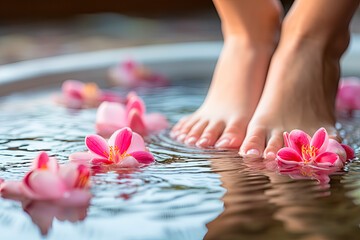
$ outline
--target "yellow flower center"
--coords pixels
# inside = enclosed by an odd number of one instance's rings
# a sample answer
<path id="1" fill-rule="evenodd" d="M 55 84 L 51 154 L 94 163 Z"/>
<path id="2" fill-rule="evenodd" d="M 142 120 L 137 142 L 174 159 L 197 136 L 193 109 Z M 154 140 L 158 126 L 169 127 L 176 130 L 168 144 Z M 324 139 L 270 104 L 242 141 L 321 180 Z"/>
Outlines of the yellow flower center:
<path id="1" fill-rule="evenodd" d="M 125 150 L 120 156 L 119 152 L 120 150 L 117 145 L 108 147 L 110 148 L 109 155 L 104 151 L 105 154 L 108 155 L 108 160 L 113 162 L 116 163 L 120 162 L 121 161 L 126 157 L 130 156 Z"/>
<path id="2" fill-rule="evenodd" d="M 302 152 L 302 156 L 305 161 L 305 163 L 307 163 L 314 159 L 316 156 L 319 150 L 313 146 L 310 147 L 308 143 L 307 145 L 303 145 L 301 150 Z"/>

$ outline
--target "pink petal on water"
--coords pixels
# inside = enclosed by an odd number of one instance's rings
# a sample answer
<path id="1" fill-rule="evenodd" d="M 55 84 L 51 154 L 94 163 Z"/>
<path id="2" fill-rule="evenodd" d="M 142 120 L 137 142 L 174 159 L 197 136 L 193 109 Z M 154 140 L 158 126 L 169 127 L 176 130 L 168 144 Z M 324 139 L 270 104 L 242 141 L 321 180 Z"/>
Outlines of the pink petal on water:
<path id="1" fill-rule="evenodd" d="M 132 130 L 133 131 L 140 134 L 141 135 L 145 135 L 147 131 L 144 123 L 143 118 L 137 109 L 132 109 L 129 113 L 128 118 L 128 122 L 127 126 L 129 126 Z"/>
<path id="2" fill-rule="evenodd" d="M 99 158 L 99 155 L 96 154 L 89 151 L 85 152 L 80 152 L 74 153 L 69 156 L 69 160 L 76 163 L 81 164 L 85 164 L 95 158 Z"/>
<path id="3" fill-rule="evenodd" d="M 2 195 L 11 196 L 18 196 L 22 195 L 21 186 L 21 182 L 19 181 L 5 181 L 7 182 L 3 182 L 0 186 L 0 191 Z"/>
<path id="4" fill-rule="evenodd" d="M 111 137 L 109 141 L 110 144 L 110 140 L 114 141 L 114 145 L 112 146 L 117 146 L 120 155 L 127 151 L 131 143 L 133 133 L 132 133 L 131 129 L 126 127 L 127 128 L 123 128 L 115 132 Z"/>
<path id="5" fill-rule="evenodd" d="M 113 126 L 117 128 L 116 130 L 121 128 L 126 127 L 126 120 L 125 113 L 126 115 L 126 110 L 123 104 L 112 102 L 104 102 L 102 103 L 101 103 L 97 111 L 96 118 L 96 124 L 108 125 Z"/>
<path id="6" fill-rule="evenodd" d="M 349 146 L 344 144 L 341 144 L 341 145 L 344 149 L 346 151 L 347 159 L 348 160 L 354 159 L 355 157 L 355 153 L 352 147 Z"/>
<path id="7" fill-rule="evenodd" d="M 109 148 L 107 143 L 105 139 L 98 135 L 90 135 L 86 137 L 85 142 L 86 145 L 90 151 L 102 157 L 107 158 L 108 158 L 109 154 Z"/>
<path id="8" fill-rule="evenodd" d="M 308 135 L 304 132 L 300 130 L 292 130 L 289 135 L 289 141 L 290 147 L 297 151 L 301 156 L 302 152 L 302 146 L 311 144 L 310 143 L 310 139 L 311 140 L 310 136 Z"/>
<path id="9" fill-rule="evenodd" d="M 153 113 L 145 115 L 144 119 L 146 127 L 150 131 L 148 132 L 157 133 L 160 131 L 169 127 L 169 123 L 164 115 L 163 115 L 159 113 Z"/>
<path id="10" fill-rule="evenodd" d="M 59 175 L 53 174 L 51 171 L 37 170 L 31 173 L 28 177 L 27 183 L 22 185 L 26 187 L 22 189 L 26 197 L 32 198 L 46 200 L 56 199 L 61 198 L 66 190 L 65 184 Z M 27 192 L 26 190 L 31 190 Z M 28 187 L 29 189 L 25 189 Z"/>
<path id="11" fill-rule="evenodd" d="M 127 153 L 131 154 L 132 152 L 139 151 L 146 151 L 146 148 L 145 143 L 143 137 L 142 137 L 138 134 L 134 132 L 132 138 L 131 143 L 127 151 Z"/>
<path id="12" fill-rule="evenodd" d="M 277 154 L 277 159 L 282 161 L 282 162 L 291 164 L 298 163 L 302 163 L 303 161 L 302 157 L 301 157 L 297 151 L 292 148 L 285 147 L 285 148 L 280 149 Z"/>
<path id="13" fill-rule="evenodd" d="M 134 157 L 130 156 L 126 157 L 117 165 L 118 167 L 127 168 L 137 168 L 141 165 L 140 164 Z"/>
<path id="14" fill-rule="evenodd" d="M 333 139 L 329 139 L 329 142 L 327 147 L 326 152 L 330 152 L 334 153 L 338 155 L 342 162 L 345 162 L 347 159 L 347 155 L 345 150 L 340 143 Z"/>
<path id="15" fill-rule="evenodd" d="M 325 128 L 320 128 L 320 129 L 316 131 L 316 132 L 311 140 L 310 146 L 314 146 L 317 150 L 318 148 L 318 153 L 320 153 L 326 150 L 329 140 L 328 134 Z"/>
<path id="16" fill-rule="evenodd" d="M 61 165 L 59 170 L 59 174 L 64 181 L 66 188 L 69 190 L 73 189 L 74 187 L 79 174 L 79 173 L 77 170 L 78 164 L 70 163 L 62 165 Z"/>
<path id="17" fill-rule="evenodd" d="M 76 80 L 68 80 L 64 82 L 62 86 L 62 90 L 63 94 L 69 97 L 77 99 L 82 99 L 82 90 L 84 86 L 84 83 L 81 82 Z"/>
<path id="18" fill-rule="evenodd" d="M 96 164 L 113 164 L 114 162 L 107 159 L 99 158 L 95 158 L 91 160 L 91 163 Z"/>
<path id="19" fill-rule="evenodd" d="M 328 152 L 323 152 L 316 157 L 314 161 L 320 166 L 336 166 L 340 167 L 343 165 L 342 162 L 339 157 L 336 153 Z"/>
<path id="20" fill-rule="evenodd" d="M 46 152 L 41 152 L 34 160 L 32 164 L 32 168 L 33 170 L 38 169 L 47 169 L 55 173 L 58 171 L 59 166 L 56 159 L 54 158 L 49 158 L 49 157 Z"/>
<path id="21" fill-rule="evenodd" d="M 129 114 L 131 110 L 135 109 L 139 111 L 140 116 L 143 116 L 145 114 L 146 110 L 145 104 L 144 103 L 141 98 L 136 95 L 134 97 L 134 95 L 128 99 L 127 108 L 127 115 Z"/>
<path id="22" fill-rule="evenodd" d="M 134 151 L 136 152 L 132 152 L 130 155 L 133 157 L 140 163 L 148 164 L 154 162 L 155 158 L 154 157 L 151 153 L 144 151 Z"/>

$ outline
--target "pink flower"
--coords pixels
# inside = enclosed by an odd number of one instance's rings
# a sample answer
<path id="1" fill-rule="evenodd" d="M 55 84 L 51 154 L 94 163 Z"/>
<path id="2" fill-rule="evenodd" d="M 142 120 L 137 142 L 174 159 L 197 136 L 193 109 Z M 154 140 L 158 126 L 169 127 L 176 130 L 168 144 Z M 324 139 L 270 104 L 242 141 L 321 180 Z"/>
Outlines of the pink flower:
<path id="1" fill-rule="evenodd" d="M 337 94 L 336 103 L 336 107 L 338 111 L 347 112 L 351 113 L 354 110 L 360 110 L 360 79 L 354 77 L 350 77 L 348 78 L 343 78 L 340 82 Z"/>
<path id="2" fill-rule="evenodd" d="M 130 93 L 128 96 L 128 100 L 126 108 L 121 104 L 117 103 L 105 102 L 100 105 L 97 112 L 96 127 L 96 132 L 100 135 L 107 137 L 111 135 L 115 131 L 124 127 L 130 127 L 133 131 L 138 133 L 142 135 L 146 135 L 152 133 L 157 133 L 162 130 L 167 128 L 169 124 L 166 118 L 162 114 L 156 113 L 146 114 L 146 110 L 144 102 L 134 93 Z"/>
<path id="3" fill-rule="evenodd" d="M 79 81 L 73 80 L 68 80 L 63 83 L 62 88 L 62 97 L 58 97 L 55 99 L 58 103 L 63 104 L 70 108 L 76 108 L 97 107 L 100 103 L 105 101 L 114 102 L 119 102 L 123 103 L 124 99 L 120 95 L 110 91 L 106 91 L 102 90 L 94 83 L 84 83 Z"/>
<path id="4" fill-rule="evenodd" d="M 127 60 L 110 69 L 109 72 L 109 77 L 112 82 L 117 85 L 124 86 L 132 88 L 137 87 L 143 87 L 164 86 L 168 86 L 169 82 L 167 78 L 160 74 L 152 72 L 144 66 L 132 60 Z"/>
<path id="5" fill-rule="evenodd" d="M 288 165 L 286 166 L 312 165 L 320 167 L 336 166 L 342 168 L 347 160 L 354 158 L 354 152 L 351 147 L 341 144 L 334 140 L 329 138 L 328 134 L 324 128 L 321 128 L 314 134 L 313 139 L 301 130 L 294 130 L 289 134 L 285 132 L 284 137 L 285 147 L 279 150 L 276 158 L 279 166 Z"/>
<path id="6" fill-rule="evenodd" d="M 49 158 L 45 152 L 41 152 L 34 160 L 30 172 L 26 174 L 26 175 L 22 181 L 10 181 L 2 183 L 0 189 L 2 195 L 17 197 L 22 196 L 30 199 L 39 200 L 55 200 L 58 204 L 71 205 L 81 205 L 88 204 L 91 197 L 91 195 L 88 190 L 90 186 L 89 179 L 90 172 L 86 166 L 72 163 L 71 164 L 59 165 L 55 158 Z"/>
<path id="7" fill-rule="evenodd" d="M 89 161 L 93 163 L 115 164 L 118 166 L 127 168 L 136 167 L 140 166 L 140 164 L 148 164 L 154 162 L 154 158 L 152 154 L 147 151 L 143 138 L 129 128 L 123 128 L 113 133 L 113 134 L 107 143 L 105 139 L 98 135 L 90 135 L 85 138 L 85 143 L 89 150 L 89 152 L 75 153 L 70 156 L 70 160 L 77 161 Z"/>

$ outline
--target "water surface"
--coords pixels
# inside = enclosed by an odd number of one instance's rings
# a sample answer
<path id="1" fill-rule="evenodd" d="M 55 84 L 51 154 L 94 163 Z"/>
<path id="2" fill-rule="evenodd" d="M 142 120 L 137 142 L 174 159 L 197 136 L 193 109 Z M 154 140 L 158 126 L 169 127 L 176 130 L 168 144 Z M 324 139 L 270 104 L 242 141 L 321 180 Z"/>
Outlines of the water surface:
<path id="1" fill-rule="evenodd" d="M 320 184 L 315 180 L 296 180 L 266 169 L 261 159 L 242 159 L 233 151 L 202 150 L 185 146 L 175 142 L 165 133 L 147 138 L 148 146 L 156 158 L 156 164 L 136 171 L 121 169 L 107 173 L 94 171 L 91 190 L 94 196 L 89 207 L 66 209 L 40 203 L 22 203 L 0 198 L 0 239 L 180 239 L 263 239 L 360 239 L 360 164 L 356 160 L 346 166 L 345 171 L 331 176 L 330 184 Z M 53 103 L 49 96 L 54 90 L 45 91 L 14 95 L 2 99 L 0 103 L 0 177 L 9 180 L 20 180 L 39 151 L 46 151 L 65 163 L 70 153 L 86 150 L 83 137 L 94 132 L 95 109 L 76 111 L 66 109 Z M 173 124 L 183 116 L 195 110 L 201 104 L 206 92 L 207 82 L 187 80 L 175 81 L 172 87 L 139 92 L 146 102 L 149 112 L 156 111 L 163 112 Z M 360 133 L 359 118 L 341 120 L 342 134 L 354 148 L 358 146 Z"/>

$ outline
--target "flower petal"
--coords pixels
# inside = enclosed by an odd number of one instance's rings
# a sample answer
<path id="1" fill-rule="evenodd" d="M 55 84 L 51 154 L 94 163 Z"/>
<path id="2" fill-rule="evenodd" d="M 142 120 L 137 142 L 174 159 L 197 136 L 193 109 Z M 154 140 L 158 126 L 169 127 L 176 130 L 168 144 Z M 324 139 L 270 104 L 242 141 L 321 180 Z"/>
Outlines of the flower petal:
<path id="1" fill-rule="evenodd" d="M 35 170 L 28 175 L 26 183 L 24 178 L 24 184 L 21 185 L 24 187 L 25 185 L 25 189 L 23 188 L 24 194 L 28 197 L 31 198 L 46 200 L 50 200 L 54 199 L 61 198 L 66 191 L 66 188 L 64 183 L 60 176 L 56 175 L 49 171 L 39 170 Z M 25 191 L 27 187 L 29 191 Z"/>
<path id="2" fill-rule="evenodd" d="M 54 158 L 49 158 L 49 157 L 46 152 L 41 152 L 34 160 L 32 164 L 32 170 L 41 169 L 46 169 L 55 173 L 58 171 L 59 166 L 56 159 Z"/>
<path id="3" fill-rule="evenodd" d="M 347 155 L 345 150 L 340 143 L 333 139 L 329 139 L 329 142 L 327 147 L 326 152 L 331 152 L 337 154 L 341 160 L 345 163 L 345 162 L 347 159 Z"/>
<path id="4" fill-rule="evenodd" d="M 134 157 L 130 156 L 126 157 L 116 166 L 123 168 L 137 168 L 141 165 Z"/>
<path id="5" fill-rule="evenodd" d="M 308 135 L 304 132 L 300 130 L 292 130 L 289 135 L 289 143 L 290 147 L 294 149 L 301 155 L 302 153 L 302 146 L 306 145 L 305 146 L 310 144 L 310 140 L 311 140 L 310 136 Z"/>
<path id="6" fill-rule="evenodd" d="M 288 132 L 284 132 L 283 135 L 285 147 L 290 147 L 290 145 L 289 140 L 290 142 L 289 137 L 289 133 Z"/>
<path id="7" fill-rule="evenodd" d="M 146 132 L 146 127 L 144 123 L 143 119 L 141 115 L 137 109 L 132 109 L 129 113 L 128 118 L 128 122 L 127 126 L 129 126 L 132 130 L 133 131 L 138 133 L 142 135 L 145 135 L 147 131 Z"/>
<path id="8" fill-rule="evenodd" d="M 140 116 L 142 116 L 145 114 L 146 110 L 146 109 L 145 105 L 142 99 L 136 95 L 131 95 L 133 96 L 129 97 L 127 104 L 127 115 L 129 115 L 130 111 L 134 109 L 139 111 Z"/>
<path id="9" fill-rule="evenodd" d="M 109 102 L 104 102 L 102 103 L 101 103 L 97 111 L 96 116 L 96 124 L 107 125 L 113 126 L 117 128 L 116 130 L 126 126 L 126 121 L 125 117 L 126 111 L 124 105 L 120 104 L 121 103 Z"/>
<path id="10" fill-rule="evenodd" d="M 112 161 L 106 160 L 108 159 L 99 158 L 95 158 L 91 160 L 91 163 L 96 164 L 100 164 L 98 163 L 105 164 L 111 164 L 115 163 Z"/>
<path id="11" fill-rule="evenodd" d="M 340 145 L 344 148 L 345 152 L 346 150 L 347 160 L 350 160 L 355 158 L 355 153 L 353 149 L 353 148 L 350 147 L 350 146 L 343 144 Z"/>
<path id="12" fill-rule="evenodd" d="M 72 98 L 78 99 L 82 99 L 82 90 L 84 86 L 84 83 L 81 82 L 76 80 L 66 80 L 62 85 L 62 91 L 65 96 Z"/>
<path id="13" fill-rule="evenodd" d="M 79 175 L 79 173 L 77 170 L 78 164 L 69 163 L 67 164 L 61 165 L 59 170 L 59 174 L 64 181 L 65 184 L 68 190 L 73 189 L 75 185 L 77 179 Z"/>
<path id="14" fill-rule="evenodd" d="M 315 147 L 315 149 L 318 149 L 318 153 L 321 153 L 326 150 L 329 140 L 328 134 L 325 128 L 320 128 L 320 129 L 316 131 L 316 132 L 311 140 L 310 146 L 311 146 Z"/>
<path id="15" fill-rule="evenodd" d="M 146 148 L 144 140 L 140 135 L 134 132 L 132 138 L 131 143 L 127 151 L 128 154 L 131 154 L 132 152 L 139 151 L 146 151 Z"/>
<path id="16" fill-rule="evenodd" d="M 132 137 L 133 134 L 131 129 L 126 127 L 127 128 L 123 128 L 115 132 L 111 137 L 111 139 L 114 139 L 114 144 L 113 146 L 118 148 L 119 152 L 120 156 L 121 155 L 126 151 L 127 151 L 131 143 Z M 110 140 L 109 141 L 110 143 Z"/>
<path id="17" fill-rule="evenodd" d="M 320 154 L 315 158 L 314 162 L 321 166 L 335 166 L 339 164 L 336 162 L 340 160 L 339 156 L 336 153 L 330 152 L 324 152 Z"/>
<path id="18" fill-rule="evenodd" d="M 109 148 L 107 143 L 105 139 L 98 135 L 90 135 L 86 137 L 85 142 L 86 145 L 90 151 L 102 157 L 107 158 L 108 158 L 109 154 Z"/>
<path id="19" fill-rule="evenodd" d="M 130 155 L 133 157 L 140 163 L 148 164 L 154 162 L 155 158 L 154 157 L 151 153 L 144 151 L 134 151 L 136 152 L 132 152 Z"/>
<path id="20" fill-rule="evenodd" d="M 285 147 L 281 149 L 280 149 L 277 154 L 277 159 L 279 159 L 286 162 L 293 162 L 302 163 L 303 161 L 302 157 L 301 157 L 297 151 L 292 148 Z"/>
<path id="21" fill-rule="evenodd" d="M 2 183 L 0 187 L 0 191 L 3 197 L 4 197 L 4 195 L 11 197 L 9 196 L 20 196 L 22 193 L 20 186 L 21 186 L 21 182 L 19 181 L 7 181 L 3 183 Z"/>

